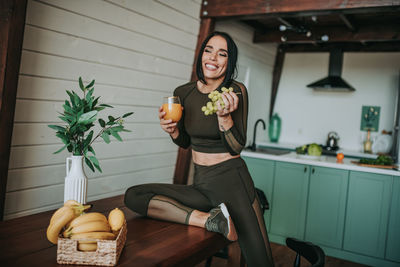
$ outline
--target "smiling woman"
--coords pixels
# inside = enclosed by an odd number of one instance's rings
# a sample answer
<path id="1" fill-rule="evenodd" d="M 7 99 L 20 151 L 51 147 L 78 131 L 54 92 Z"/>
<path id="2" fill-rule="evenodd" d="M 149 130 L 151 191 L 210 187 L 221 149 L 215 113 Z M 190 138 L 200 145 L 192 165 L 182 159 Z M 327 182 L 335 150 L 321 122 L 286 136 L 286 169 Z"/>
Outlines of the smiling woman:
<path id="1" fill-rule="evenodd" d="M 180 97 L 183 108 L 182 118 L 178 123 L 166 118 L 164 110 L 160 107 L 159 112 L 160 124 L 163 130 L 169 134 L 173 142 L 179 146 L 185 148 L 191 146 L 194 165 L 194 180 L 193 185 L 160 184 L 147 184 L 130 187 L 126 192 L 125 197 L 126 206 L 136 212 L 154 218 L 201 227 L 223 234 L 228 240 L 233 241 L 238 240 L 248 266 L 273 266 L 270 247 L 264 221 L 252 179 L 245 163 L 240 157 L 240 152 L 245 147 L 247 123 L 248 107 L 247 90 L 243 84 L 234 80 L 236 72 L 237 46 L 229 35 L 223 32 L 214 32 L 203 41 L 197 57 L 196 70 L 198 81 L 190 82 L 175 89 L 174 95 Z M 202 107 L 212 105 L 211 100 L 218 103 L 213 113 L 207 116 L 203 112 Z"/>

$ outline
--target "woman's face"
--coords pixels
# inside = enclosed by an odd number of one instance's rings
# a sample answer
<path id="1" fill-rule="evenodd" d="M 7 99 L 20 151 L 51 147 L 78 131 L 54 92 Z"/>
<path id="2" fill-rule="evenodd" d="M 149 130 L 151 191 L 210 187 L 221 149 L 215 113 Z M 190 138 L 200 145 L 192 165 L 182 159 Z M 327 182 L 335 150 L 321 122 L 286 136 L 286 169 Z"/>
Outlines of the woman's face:
<path id="1" fill-rule="evenodd" d="M 227 67 L 228 59 L 228 52 L 226 40 L 220 36 L 213 36 L 208 42 L 203 52 L 202 57 L 202 67 L 205 80 L 206 79 L 223 79 L 225 76 Z"/>

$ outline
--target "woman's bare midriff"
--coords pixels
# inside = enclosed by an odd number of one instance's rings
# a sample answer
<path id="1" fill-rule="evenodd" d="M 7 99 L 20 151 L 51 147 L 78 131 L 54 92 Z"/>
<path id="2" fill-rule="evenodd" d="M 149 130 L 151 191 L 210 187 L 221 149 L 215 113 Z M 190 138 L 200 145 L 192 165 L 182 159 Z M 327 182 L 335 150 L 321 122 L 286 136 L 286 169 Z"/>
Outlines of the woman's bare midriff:
<path id="1" fill-rule="evenodd" d="M 217 164 L 227 160 L 240 157 L 240 155 L 238 155 L 232 156 L 231 154 L 227 153 L 209 153 L 199 152 L 192 150 L 192 154 L 193 162 L 196 164 L 205 166 L 209 166 Z"/>

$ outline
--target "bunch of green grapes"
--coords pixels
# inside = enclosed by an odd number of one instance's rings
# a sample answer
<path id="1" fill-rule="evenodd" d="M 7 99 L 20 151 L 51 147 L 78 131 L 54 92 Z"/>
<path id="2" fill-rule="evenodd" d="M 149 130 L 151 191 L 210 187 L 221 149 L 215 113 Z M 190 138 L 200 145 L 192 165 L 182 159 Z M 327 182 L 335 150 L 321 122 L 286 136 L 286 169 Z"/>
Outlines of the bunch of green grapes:
<path id="1" fill-rule="evenodd" d="M 222 94 L 216 90 L 215 90 L 210 93 L 209 92 L 208 98 L 212 101 L 207 102 L 207 104 L 200 109 L 204 112 L 205 116 L 214 114 L 218 110 L 217 105 L 218 101 L 223 109 L 225 106 L 225 104 L 222 99 Z M 222 92 L 232 92 L 234 88 L 230 87 L 229 89 L 225 87 L 223 87 L 221 88 Z"/>

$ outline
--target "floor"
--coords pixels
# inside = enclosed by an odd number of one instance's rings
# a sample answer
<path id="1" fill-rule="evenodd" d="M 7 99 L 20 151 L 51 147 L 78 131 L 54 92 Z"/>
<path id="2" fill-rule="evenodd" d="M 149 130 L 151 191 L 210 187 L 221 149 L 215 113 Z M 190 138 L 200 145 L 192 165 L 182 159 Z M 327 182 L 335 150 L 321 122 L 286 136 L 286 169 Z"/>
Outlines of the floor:
<path id="1" fill-rule="evenodd" d="M 285 246 L 274 243 L 271 243 L 272 252 L 274 259 L 275 267 L 284 267 L 293 266 L 294 259 L 296 254 L 291 250 Z M 344 260 L 326 256 L 326 260 L 325 265 L 327 267 L 365 267 L 368 265 L 364 265 Z M 215 257 L 213 257 L 211 267 L 225 267 L 227 260 Z M 301 265 L 302 267 L 309 266 L 308 262 L 302 258 Z M 196 267 L 205 267 L 205 261 L 195 266 Z"/>

